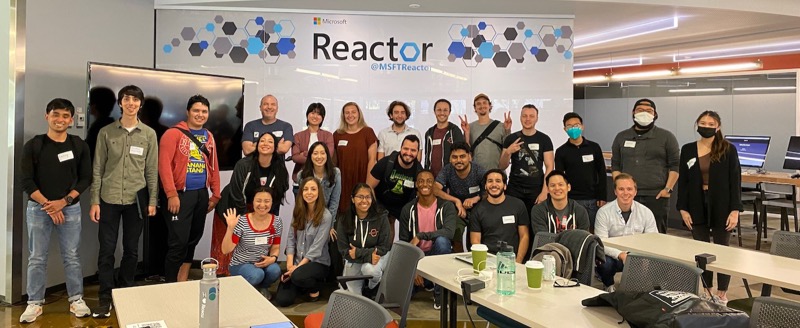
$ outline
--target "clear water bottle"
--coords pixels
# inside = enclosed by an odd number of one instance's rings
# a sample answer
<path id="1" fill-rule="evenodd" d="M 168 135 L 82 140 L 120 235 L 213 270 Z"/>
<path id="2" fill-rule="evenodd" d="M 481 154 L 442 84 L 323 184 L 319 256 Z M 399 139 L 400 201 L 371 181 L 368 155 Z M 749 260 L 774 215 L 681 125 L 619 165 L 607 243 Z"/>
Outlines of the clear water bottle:
<path id="1" fill-rule="evenodd" d="M 504 242 L 500 242 L 500 246 L 497 255 L 497 293 L 501 295 L 511 295 L 515 294 L 515 286 L 516 282 L 515 278 L 516 264 L 515 260 L 516 258 L 513 247 Z"/>
<path id="2" fill-rule="evenodd" d="M 199 307 L 199 328 L 219 328 L 219 280 L 216 275 L 218 265 L 218 261 L 212 258 L 202 260 L 201 265 L 203 272 L 203 278 L 199 281 L 200 292 L 199 296 L 200 300 Z"/>

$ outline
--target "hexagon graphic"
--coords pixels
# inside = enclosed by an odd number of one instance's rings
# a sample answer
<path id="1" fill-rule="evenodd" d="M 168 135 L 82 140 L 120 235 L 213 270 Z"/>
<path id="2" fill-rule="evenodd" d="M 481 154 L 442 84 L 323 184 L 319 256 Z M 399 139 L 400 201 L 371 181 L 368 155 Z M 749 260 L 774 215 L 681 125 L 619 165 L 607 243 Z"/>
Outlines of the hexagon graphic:
<path id="1" fill-rule="evenodd" d="M 490 41 L 495 39 L 497 35 L 497 33 L 493 25 L 487 25 L 487 26 L 484 30 L 479 33 L 484 36 L 486 40 L 490 40 Z"/>
<path id="2" fill-rule="evenodd" d="M 288 37 L 292 36 L 295 30 L 295 27 L 291 20 L 281 20 L 275 27 L 274 29 L 277 34 L 282 37 Z M 278 28 L 280 25 L 280 31 Z"/>
<path id="3" fill-rule="evenodd" d="M 508 53 L 504 52 L 500 52 L 496 53 L 493 58 L 493 61 L 496 66 L 496 67 L 503 68 L 507 67 L 510 61 L 510 57 L 509 57 Z"/>
<path id="4" fill-rule="evenodd" d="M 539 34 L 533 34 L 532 36 L 528 38 L 526 37 L 523 42 L 523 44 L 527 47 L 542 47 L 543 43 L 541 39 L 538 35 Z"/>
<path id="5" fill-rule="evenodd" d="M 263 25 L 265 20 L 264 19 L 263 17 L 259 16 L 255 18 L 255 23 L 259 25 Z"/>
<path id="6" fill-rule="evenodd" d="M 248 54 L 255 55 L 257 54 L 263 49 L 264 45 L 259 38 L 255 37 L 252 37 L 248 38 L 248 45 L 246 49 L 248 53 Z"/>
<path id="7" fill-rule="evenodd" d="M 572 38 L 573 32 L 571 26 L 561 26 L 560 30 L 561 32 L 561 38 L 570 39 Z"/>
<path id="8" fill-rule="evenodd" d="M 267 50 L 268 54 L 272 56 L 278 56 L 280 55 L 280 51 L 279 51 L 277 46 L 277 42 L 273 42 L 268 45 Z"/>
<path id="9" fill-rule="evenodd" d="M 562 45 L 557 45 L 556 48 L 557 52 L 560 53 L 564 53 L 566 50 L 564 46 Z"/>
<path id="10" fill-rule="evenodd" d="M 463 40 L 465 36 L 460 32 L 464 29 L 462 24 L 453 24 L 448 31 L 448 35 L 450 36 L 451 40 Z"/>
<path id="11" fill-rule="evenodd" d="M 217 58 L 221 58 L 226 54 L 218 53 L 214 53 L 214 56 Z"/>
<path id="12" fill-rule="evenodd" d="M 216 15 L 214 18 L 215 23 L 219 24 L 223 22 L 224 20 L 224 18 L 220 15 Z"/>
<path id="13" fill-rule="evenodd" d="M 208 23 L 205 25 L 205 29 L 210 32 L 213 32 L 215 28 L 215 25 L 212 23 Z"/>
<path id="14" fill-rule="evenodd" d="M 172 45 L 168 44 L 165 44 L 162 49 L 164 53 L 168 53 L 167 54 L 171 53 L 173 49 Z"/>
<path id="15" fill-rule="evenodd" d="M 199 43 L 201 48 L 205 50 L 206 49 L 208 48 L 209 44 L 207 41 L 202 41 Z"/>
<path id="16" fill-rule="evenodd" d="M 537 53 L 535 55 L 536 60 L 539 62 L 544 62 L 548 59 L 549 55 L 547 49 L 539 49 Z"/>
<path id="17" fill-rule="evenodd" d="M 261 41 L 263 43 L 268 43 L 268 42 L 270 39 L 270 34 L 265 31 L 262 30 L 257 32 L 255 37 Z"/>
<path id="18" fill-rule="evenodd" d="M 229 55 L 233 63 L 244 63 L 247 58 L 248 54 L 247 50 L 245 48 L 241 47 L 233 47 L 230 52 Z"/>
<path id="19" fill-rule="evenodd" d="M 496 53 L 500 51 L 501 49 L 499 45 L 495 44 L 494 43 L 492 50 Z"/>
<path id="20" fill-rule="evenodd" d="M 192 27 L 184 27 L 181 32 L 180 34 L 184 41 L 190 41 L 194 39 L 196 35 L 196 33 Z"/>
<path id="21" fill-rule="evenodd" d="M 531 38 L 534 34 L 532 30 L 530 29 L 526 29 L 524 32 L 525 37 L 527 38 Z"/>
<path id="22" fill-rule="evenodd" d="M 516 29 L 512 27 L 507 27 L 509 28 L 506 28 L 503 34 L 506 39 L 506 40 L 511 41 L 515 40 L 518 35 L 518 34 Z"/>
<path id="23" fill-rule="evenodd" d="M 173 38 L 171 41 L 171 45 L 174 47 L 178 47 L 180 44 L 180 40 L 177 38 Z"/>
<path id="24" fill-rule="evenodd" d="M 473 58 L 475 56 L 475 52 L 473 48 L 471 47 L 466 47 L 464 53 L 462 57 L 462 59 L 468 60 Z"/>
<path id="25" fill-rule="evenodd" d="M 407 62 L 411 62 L 416 61 L 420 54 L 420 50 L 418 45 L 413 42 L 405 42 L 401 47 L 399 52 L 403 60 Z"/>
<path id="26" fill-rule="evenodd" d="M 469 35 L 468 33 L 468 37 L 476 37 L 479 33 L 480 30 L 479 29 L 476 25 L 468 25 L 467 28 Z"/>
<path id="27" fill-rule="evenodd" d="M 452 42 L 448 48 L 448 53 L 454 55 L 454 57 L 461 57 L 463 56 L 466 49 L 463 43 L 461 42 Z M 451 62 L 453 61 L 455 60 L 451 60 Z"/>
<path id="28" fill-rule="evenodd" d="M 479 63 L 483 61 L 483 57 L 480 55 L 476 55 L 474 59 L 477 63 Z"/>
<path id="29" fill-rule="evenodd" d="M 259 52 L 259 55 L 258 53 L 259 58 L 263 59 L 268 56 L 268 54 L 266 50 L 263 50 Z"/>
<path id="30" fill-rule="evenodd" d="M 454 62 L 457 57 L 454 54 L 450 53 L 447 58 L 448 58 L 449 63 L 450 62 Z"/>
<path id="31" fill-rule="evenodd" d="M 214 43 L 213 42 L 216 37 L 214 33 L 214 32 L 207 31 L 206 29 L 202 29 L 200 30 L 199 30 L 196 36 L 196 40 L 199 41 L 204 41 L 208 44 Z"/>
<path id="32" fill-rule="evenodd" d="M 236 33 L 237 28 L 234 22 L 232 22 L 228 21 L 230 22 L 225 22 L 222 27 L 222 30 L 225 35 L 234 35 L 235 31 Z"/>
<path id="33" fill-rule="evenodd" d="M 263 30 L 263 26 L 259 24 L 256 24 L 254 20 L 251 19 L 245 24 L 244 29 L 246 31 L 247 35 L 251 37 L 256 35 L 256 34 L 259 30 Z"/>
<path id="34" fill-rule="evenodd" d="M 545 45 L 545 46 L 550 47 L 554 46 L 556 41 L 556 38 L 554 34 L 546 34 L 542 39 L 542 40 Z"/>
<path id="35" fill-rule="evenodd" d="M 483 43 L 487 41 L 483 35 L 479 35 L 472 39 L 472 42 L 471 42 L 474 47 L 477 48 Z"/>
<path id="36" fill-rule="evenodd" d="M 243 40 L 245 41 L 251 36 L 247 34 L 247 32 L 242 28 L 240 27 L 235 30 L 234 34 L 230 36 L 231 41 L 235 44 Z M 246 45 L 242 46 L 246 48 Z"/>
<path id="37" fill-rule="evenodd" d="M 478 26 L 479 30 L 484 30 L 486 28 L 487 24 L 485 22 L 481 21 L 482 22 L 479 22 L 477 26 Z"/>
<path id="38" fill-rule="evenodd" d="M 244 48 L 246 48 L 248 45 L 248 40 L 246 39 L 244 39 L 240 41 L 239 45 Z"/>
<path id="39" fill-rule="evenodd" d="M 202 55 L 204 49 L 200 46 L 200 43 L 192 43 L 188 49 L 191 55 L 194 56 L 198 56 Z"/>
<path id="40" fill-rule="evenodd" d="M 523 63 L 524 61 L 524 56 L 523 58 L 515 59 L 517 63 Z"/>
<path id="41" fill-rule="evenodd" d="M 229 53 L 233 45 L 228 37 L 219 37 L 214 41 L 213 46 L 215 53 L 220 54 L 225 54 Z"/>
<path id="42" fill-rule="evenodd" d="M 263 24 L 264 31 L 267 33 L 273 33 L 275 32 L 275 28 L 276 22 L 273 20 L 265 20 Z"/>
<path id="43" fill-rule="evenodd" d="M 516 24 L 516 28 L 519 30 L 521 30 L 525 28 L 525 26 L 524 22 L 520 21 Z"/>
<path id="44" fill-rule="evenodd" d="M 287 57 L 291 59 L 293 59 L 297 56 L 296 55 L 295 51 L 292 50 L 287 53 Z"/>
<path id="45" fill-rule="evenodd" d="M 478 53 L 484 58 L 489 59 L 493 57 L 494 55 L 493 44 L 489 42 L 483 42 L 478 48 Z"/>
<path id="46" fill-rule="evenodd" d="M 462 36 L 463 37 L 467 37 L 469 34 L 469 30 L 466 28 L 462 28 L 460 32 L 460 33 Z"/>
<path id="47" fill-rule="evenodd" d="M 555 33 L 555 29 L 553 26 L 549 25 L 543 25 L 538 32 L 539 37 L 543 39 L 547 34 L 553 34 Z"/>
<path id="48" fill-rule="evenodd" d="M 290 38 L 280 38 L 277 43 L 277 48 L 281 55 L 282 54 L 287 54 L 295 49 L 295 47 L 294 43 L 292 43 Z"/>
<path id="49" fill-rule="evenodd" d="M 516 42 L 518 43 L 513 43 L 509 46 L 508 53 L 510 57 L 517 60 L 520 59 L 524 58 L 524 57 L 526 50 L 525 46 L 521 43 Z"/>
<path id="50" fill-rule="evenodd" d="M 553 34 L 558 38 L 560 38 L 562 34 L 561 30 L 559 29 L 561 28 L 557 28 L 555 29 Z"/>
<path id="51" fill-rule="evenodd" d="M 570 50 L 568 50 L 564 52 L 564 55 L 565 59 L 572 59 L 573 55 L 572 51 Z"/>
<path id="52" fill-rule="evenodd" d="M 280 23 L 276 24 L 273 28 L 273 29 L 275 33 L 279 33 L 281 32 L 283 28 L 281 24 Z"/>
<path id="53" fill-rule="evenodd" d="M 557 39 L 555 44 L 558 50 L 559 47 L 563 49 L 557 52 L 561 53 L 572 48 L 573 44 L 572 40 L 568 39 L 560 38 L 561 39 Z"/>

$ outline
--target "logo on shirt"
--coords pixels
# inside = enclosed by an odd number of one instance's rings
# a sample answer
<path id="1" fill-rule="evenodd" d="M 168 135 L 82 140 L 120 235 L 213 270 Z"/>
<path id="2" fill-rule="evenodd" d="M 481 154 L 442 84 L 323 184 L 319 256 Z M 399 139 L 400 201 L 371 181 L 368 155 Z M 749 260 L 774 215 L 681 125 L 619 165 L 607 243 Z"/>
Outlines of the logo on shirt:
<path id="1" fill-rule="evenodd" d="M 378 230 L 374 228 L 370 230 L 369 235 L 372 237 L 377 237 L 378 233 Z"/>

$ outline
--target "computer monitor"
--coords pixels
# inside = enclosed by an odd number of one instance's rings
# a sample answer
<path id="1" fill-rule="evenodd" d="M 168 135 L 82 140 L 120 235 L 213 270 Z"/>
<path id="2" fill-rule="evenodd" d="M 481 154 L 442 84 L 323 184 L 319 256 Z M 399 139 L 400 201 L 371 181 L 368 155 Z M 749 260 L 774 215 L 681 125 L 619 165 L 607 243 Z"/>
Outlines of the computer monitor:
<path id="1" fill-rule="evenodd" d="M 740 166 L 748 168 L 763 168 L 766 158 L 771 138 L 770 136 L 754 136 L 728 135 L 724 138 L 731 143 L 737 149 L 739 158 Z"/>
<path id="2" fill-rule="evenodd" d="M 789 142 L 788 148 L 787 150 L 783 167 L 784 169 L 793 170 L 800 170 L 800 136 L 791 136 Z"/>

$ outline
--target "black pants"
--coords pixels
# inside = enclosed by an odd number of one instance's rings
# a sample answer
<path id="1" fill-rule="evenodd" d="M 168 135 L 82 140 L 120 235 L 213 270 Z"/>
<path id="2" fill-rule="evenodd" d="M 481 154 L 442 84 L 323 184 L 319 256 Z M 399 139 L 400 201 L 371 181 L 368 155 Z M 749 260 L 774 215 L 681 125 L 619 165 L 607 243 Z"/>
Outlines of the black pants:
<path id="1" fill-rule="evenodd" d="M 164 211 L 164 217 L 168 230 L 168 248 L 165 259 L 165 278 L 167 282 L 175 282 L 181 265 L 192 262 L 196 247 L 203 235 L 209 199 L 208 190 L 204 189 L 192 190 L 179 193 L 180 205 L 179 211 L 176 215 L 168 211 Z"/>
<path id="2" fill-rule="evenodd" d="M 692 224 L 692 233 L 693 239 L 701 241 L 710 242 L 712 237 L 714 243 L 720 245 L 728 246 L 730 242 L 731 233 L 724 228 L 716 228 L 706 223 L 711 221 L 708 192 L 704 192 L 704 196 L 705 213 L 705 218 L 693 218 L 693 222 L 705 222 L 702 224 Z M 730 276 L 722 273 L 717 273 L 718 287 L 717 289 L 721 291 L 727 291 L 730 280 Z M 713 287 L 713 272 L 707 270 L 703 272 L 702 277 L 705 287 L 709 288 Z"/>
<path id="3" fill-rule="evenodd" d="M 656 199 L 656 196 L 640 196 L 635 196 L 635 201 L 641 203 L 653 212 L 659 233 L 666 234 L 667 230 L 667 226 L 668 212 L 667 208 L 669 204 L 669 198 L 662 198 Z"/>
<path id="4" fill-rule="evenodd" d="M 506 194 L 517 198 L 523 201 L 528 215 L 526 219 L 528 222 L 530 219 L 530 214 L 532 207 L 536 204 L 536 200 L 543 188 L 543 186 L 537 186 L 531 189 L 518 190 L 518 188 L 513 188 L 511 187 L 507 188 Z M 529 242 L 532 243 L 534 233 L 532 225 L 528 224 L 529 236 Z M 533 251 L 529 245 L 528 249 L 524 258 L 528 259 Z M 514 245 L 515 249 L 516 249 L 518 245 Z"/>
<path id="5" fill-rule="evenodd" d="M 137 204 L 123 205 L 109 204 L 101 200 L 100 205 L 100 218 L 98 232 L 99 247 L 98 266 L 98 273 L 100 286 L 99 291 L 99 300 L 104 301 L 111 301 L 112 297 L 111 292 L 114 287 L 130 287 L 134 285 L 134 279 L 137 267 L 139 237 L 142 233 L 143 223 Z M 121 221 L 122 225 L 122 235 L 123 255 L 120 266 L 119 275 L 116 284 L 114 274 L 115 254 Z"/>
<path id="6" fill-rule="evenodd" d="M 320 285 L 328 274 L 329 266 L 314 262 L 309 262 L 297 268 L 293 273 L 290 280 L 280 283 L 275 298 L 276 304 L 281 307 L 285 307 L 293 305 L 299 293 L 306 292 L 311 293 L 315 293 L 319 291 Z"/>

